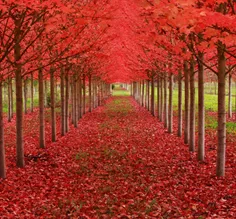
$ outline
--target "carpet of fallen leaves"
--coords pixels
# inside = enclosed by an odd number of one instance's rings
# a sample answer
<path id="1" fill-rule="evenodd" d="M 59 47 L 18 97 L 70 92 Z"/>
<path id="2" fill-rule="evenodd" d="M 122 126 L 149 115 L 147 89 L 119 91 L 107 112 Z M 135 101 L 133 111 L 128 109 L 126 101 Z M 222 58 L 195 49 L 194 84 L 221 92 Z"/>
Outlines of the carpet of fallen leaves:
<path id="1" fill-rule="evenodd" d="M 196 218 L 200 219 L 207 218 L 236 218 L 236 153 L 235 142 L 227 142 L 227 154 L 226 177 L 219 179 L 215 177 L 216 143 L 215 133 L 207 133 L 206 160 L 203 164 L 196 161 L 196 154 L 188 153 L 188 146 L 183 144 L 183 139 L 176 137 L 176 134 L 168 134 L 161 123 L 143 108 L 139 107 L 130 97 L 112 97 L 105 106 L 98 108 L 91 113 L 87 113 L 80 121 L 77 129 L 71 127 L 70 132 L 64 137 L 59 137 L 56 143 L 50 143 L 50 134 L 49 117 L 46 117 L 47 149 L 38 149 L 38 136 L 37 111 L 25 116 L 25 152 L 26 166 L 23 170 L 15 167 L 15 134 L 14 121 L 6 126 L 7 179 L 0 181 L 0 218 L 124 218 Z"/>

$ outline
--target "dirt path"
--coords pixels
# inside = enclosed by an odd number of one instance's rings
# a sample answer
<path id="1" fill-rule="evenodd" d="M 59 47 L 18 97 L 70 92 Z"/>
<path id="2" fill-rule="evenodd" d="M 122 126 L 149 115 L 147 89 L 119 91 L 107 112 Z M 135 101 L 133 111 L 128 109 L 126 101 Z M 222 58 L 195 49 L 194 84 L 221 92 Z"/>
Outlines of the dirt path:
<path id="1" fill-rule="evenodd" d="M 85 115 L 79 123 L 79 129 L 72 128 L 68 134 L 57 142 L 49 144 L 46 150 L 40 150 L 40 158 L 36 159 L 27 158 L 27 165 L 25 169 L 19 169 L 12 167 L 8 169 L 8 178 L 4 181 L 0 181 L 0 216 L 9 218 L 124 218 L 236 218 L 236 202 L 235 175 L 226 179 L 217 180 L 214 176 L 214 163 L 199 164 L 196 160 L 195 155 L 188 153 L 188 147 L 174 134 L 168 134 L 161 124 L 144 109 L 140 107 L 129 97 L 112 97 L 105 106 Z"/>

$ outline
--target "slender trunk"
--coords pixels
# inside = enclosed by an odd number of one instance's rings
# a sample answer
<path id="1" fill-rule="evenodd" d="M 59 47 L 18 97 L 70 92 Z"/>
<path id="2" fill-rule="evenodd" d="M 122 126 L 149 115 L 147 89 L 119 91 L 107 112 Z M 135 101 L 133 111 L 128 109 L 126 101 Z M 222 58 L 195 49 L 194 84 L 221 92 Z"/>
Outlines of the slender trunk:
<path id="1" fill-rule="evenodd" d="M 13 118 L 13 117 L 14 113 L 13 115 L 14 111 L 14 98 L 13 91 L 12 78 L 10 84 L 10 88 L 11 102 L 11 118 Z"/>
<path id="2" fill-rule="evenodd" d="M 82 93 L 82 81 L 80 75 L 78 77 L 78 119 L 82 118 L 83 112 L 83 105 L 82 100 L 83 102 Z"/>
<path id="3" fill-rule="evenodd" d="M 144 105 L 144 87 L 145 89 L 144 83 L 144 79 L 142 82 L 142 108 Z"/>
<path id="4" fill-rule="evenodd" d="M 65 134 L 65 76 L 64 67 L 61 67 L 61 88 L 60 86 L 61 90 L 61 136 L 64 136 Z"/>
<path id="5" fill-rule="evenodd" d="M 184 133 L 184 143 L 187 144 L 189 143 L 189 112 L 190 114 L 189 109 L 189 70 L 187 65 L 187 61 L 184 61 L 184 67 L 185 83 L 185 116 Z"/>
<path id="6" fill-rule="evenodd" d="M 12 80 L 9 76 L 8 81 L 8 122 L 11 122 L 11 117 L 12 119 L 11 114 L 11 108 L 12 110 L 11 105 L 11 83 Z"/>
<path id="7" fill-rule="evenodd" d="M 71 99 L 72 103 L 71 110 L 71 124 L 74 124 L 75 122 L 75 115 L 74 117 L 75 112 L 74 95 L 75 97 L 74 88 L 74 79 L 72 75 L 70 79 L 71 81 Z"/>
<path id="8" fill-rule="evenodd" d="M 231 118 L 232 118 L 232 76 L 233 75 L 229 74 L 229 82 L 228 97 L 228 117 Z"/>
<path id="9" fill-rule="evenodd" d="M 197 157 L 199 161 L 204 161 L 205 157 L 205 113 L 204 94 L 204 68 L 202 63 L 204 58 L 204 54 L 203 53 L 199 53 L 199 59 L 202 60 L 198 62 L 198 152 Z"/>
<path id="10" fill-rule="evenodd" d="M 168 103 L 167 88 L 167 77 L 168 76 L 164 75 L 164 117 L 165 115 L 164 120 L 164 127 L 167 128 L 168 128 Z"/>
<path id="11" fill-rule="evenodd" d="M 85 80 L 86 78 L 84 74 L 83 77 L 83 116 L 86 112 L 86 85 Z"/>
<path id="12" fill-rule="evenodd" d="M 91 104 L 92 98 L 92 86 L 91 75 L 89 75 L 89 112 L 93 111 L 92 110 L 92 102 Z"/>
<path id="13" fill-rule="evenodd" d="M 21 49 L 20 42 L 21 28 L 20 30 L 21 25 L 21 21 L 17 19 L 16 21 L 15 19 L 15 28 L 14 32 L 15 36 L 14 35 L 15 43 L 14 48 L 15 68 L 15 78 L 16 92 L 15 90 L 16 96 L 16 141 L 17 159 L 16 163 L 18 167 L 24 167 L 25 163 L 24 162 L 24 154 L 23 133 L 23 105 L 22 84 L 22 67 L 19 61 L 20 61 L 21 57 Z"/>
<path id="14" fill-rule="evenodd" d="M 142 82 L 140 79 L 139 84 L 139 104 L 142 105 Z"/>
<path id="15" fill-rule="evenodd" d="M 160 117 L 159 117 L 161 122 L 163 122 L 163 78 L 160 78 Z"/>
<path id="16" fill-rule="evenodd" d="M 28 100 L 27 95 L 27 87 L 28 83 L 26 82 L 28 82 L 27 77 L 24 81 L 24 113 L 27 114 L 27 98 Z"/>
<path id="17" fill-rule="evenodd" d="M 155 96 L 154 91 L 154 87 L 155 89 L 154 84 L 154 76 L 152 76 L 151 81 L 151 113 L 154 117 L 155 115 L 155 106 L 154 99 L 155 101 L 154 96 Z"/>
<path id="18" fill-rule="evenodd" d="M 65 102 L 65 132 L 67 133 L 69 130 L 69 91 L 70 89 L 69 84 L 69 80 L 68 71 L 65 76 L 66 87 Z"/>
<path id="19" fill-rule="evenodd" d="M 178 77 L 178 132 L 177 134 L 180 138 L 182 135 L 182 74 L 181 70 L 179 70 Z"/>
<path id="20" fill-rule="evenodd" d="M 150 82 L 151 81 L 147 80 L 147 108 L 149 112 L 150 110 Z"/>
<path id="21" fill-rule="evenodd" d="M 194 76 L 194 61 L 192 57 L 190 64 L 190 130 L 189 147 L 189 151 L 194 152 L 195 150 L 195 93 Z"/>
<path id="22" fill-rule="evenodd" d="M 3 102 L 7 102 L 7 86 L 8 88 L 7 83 L 3 82 L 3 86 L 2 84 L 3 90 L 3 94 L 4 98 L 3 96 Z"/>
<path id="23" fill-rule="evenodd" d="M 30 83 L 31 87 L 31 97 L 30 108 L 31 114 L 33 112 L 34 104 L 34 82 L 33 73 L 31 73 L 31 85 Z"/>
<path id="24" fill-rule="evenodd" d="M 45 148 L 45 122 L 44 105 L 44 85 L 42 68 L 40 66 L 40 68 L 38 72 L 39 93 L 39 121 L 40 127 L 39 129 L 40 133 L 39 140 L 40 148 Z"/>
<path id="25" fill-rule="evenodd" d="M 171 133 L 173 132 L 173 75 L 171 72 L 169 80 L 170 81 L 169 88 L 169 106 L 168 115 L 169 119 L 168 117 L 169 122 L 168 127 L 168 132 Z"/>
<path id="26" fill-rule="evenodd" d="M 224 176 L 225 174 L 225 162 L 226 142 L 226 117 L 225 112 L 226 114 L 225 105 L 225 72 L 226 60 L 224 51 L 225 49 L 225 45 L 224 45 L 220 42 L 218 42 L 217 50 L 218 54 L 218 137 L 217 158 L 217 168 L 216 170 L 217 176 Z"/>
<path id="27" fill-rule="evenodd" d="M 55 142 L 56 140 L 56 121 L 55 104 L 55 93 L 54 84 L 55 86 L 54 77 L 54 69 L 52 66 L 50 69 L 50 93 L 51 109 L 51 136 L 52 142 Z"/>
<path id="28" fill-rule="evenodd" d="M 2 80 L 0 77 L 0 178 L 6 178 L 6 169 L 5 156 L 4 139 L 4 132 L 3 115 L 3 107 L 2 90 Z"/>
<path id="29" fill-rule="evenodd" d="M 76 75 L 77 73 L 74 76 L 74 90 L 73 88 L 74 94 L 74 127 L 76 127 L 77 129 L 78 125 L 78 120 L 79 116 L 78 111 L 79 108 L 78 103 L 78 81 L 76 81 L 80 79 L 78 79 L 78 75 Z"/>
<path id="30" fill-rule="evenodd" d="M 157 77 L 157 117 L 159 120 L 160 116 L 159 118 L 160 114 L 160 80 L 158 75 Z"/>
<path id="31" fill-rule="evenodd" d="M 45 93 L 44 97 L 45 101 L 45 107 L 48 107 L 48 89 L 47 80 L 45 80 L 44 83 L 45 92 L 43 93 Z"/>

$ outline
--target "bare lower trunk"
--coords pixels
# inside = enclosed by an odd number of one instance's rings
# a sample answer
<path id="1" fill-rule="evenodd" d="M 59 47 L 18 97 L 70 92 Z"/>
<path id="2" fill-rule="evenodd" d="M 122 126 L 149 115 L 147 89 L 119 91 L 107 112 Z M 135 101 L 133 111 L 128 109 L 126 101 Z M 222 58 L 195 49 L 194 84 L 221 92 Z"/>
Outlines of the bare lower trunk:
<path id="1" fill-rule="evenodd" d="M 78 78 L 78 75 L 75 75 L 78 73 L 75 73 L 74 78 L 74 90 L 73 88 L 74 96 L 74 127 L 78 128 L 76 127 L 78 127 L 78 122 L 79 116 L 78 111 L 79 107 L 78 104 L 78 80 L 77 82 Z"/>
<path id="2" fill-rule="evenodd" d="M 23 105 L 22 84 L 22 67 L 20 63 L 19 63 L 21 56 L 20 37 L 21 31 L 20 26 L 21 28 L 21 21 L 19 20 L 15 20 L 15 44 L 14 48 L 15 68 L 15 77 L 16 91 L 15 89 L 16 97 L 16 144 L 17 158 L 17 162 L 16 160 L 17 167 L 24 167 L 25 163 L 24 162 L 24 154 L 23 133 Z"/>
<path id="3" fill-rule="evenodd" d="M 64 67 L 61 67 L 61 136 L 64 136 L 65 134 L 65 78 Z"/>
<path id="4" fill-rule="evenodd" d="M 92 86 L 91 75 L 89 75 L 89 112 L 93 111 L 92 110 L 92 102 L 91 104 L 92 98 Z"/>
<path id="5" fill-rule="evenodd" d="M 189 151 L 194 152 L 195 150 L 195 93 L 194 76 L 194 60 L 192 59 L 190 63 L 190 128 L 189 145 Z"/>
<path id="6" fill-rule="evenodd" d="M 184 61 L 184 68 L 185 84 L 185 116 L 184 133 L 184 143 L 187 144 L 189 143 L 189 112 L 190 114 L 189 109 L 189 70 L 187 65 L 187 61 Z"/>
<path id="7" fill-rule="evenodd" d="M 33 73 L 31 73 L 31 85 L 30 83 L 31 89 L 31 98 L 30 96 L 31 100 L 30 104 L 30 108 L 31 114 L 33 112 L 34 104 L 34 82 Z"/>
<path id="8" fill-rule="evenodd" d="M 12 110 L 11 105 L 11 86 L 12 80 L 9 76 L 8 81 L 8 122 L 11 122 L 11 117 L 12 119 L 11 114 L 11 108 Z"/>
<path id="9" fill-rule="evenodd" d="M 83 108 L 82 110 L 83 105 L 82 90 L 82 81 L 80 75 L 78 78 L 78 119 L 82 118 L 83 112 Z"/>
<path id="10" fill-rule="evenodd" d="M 44 83 L 45 92 L 43 93 L 45 93 L 44 97 L 45 101 L 45 107 L 48 107 L 48 89 L 47 80 L 45 80 Z"/>
<path id="11" fill-rule="evenodd" d="M 163 121 L 163 78 L 160 78 L 160 114 L 159 118 L 162 123 Z"/>
<path id="12" fill-rule="evenodd" d="M 160 114 L 160 82 L 159 77 L 158 75 L 157 82 L 157 117 L 159 120 L 160 116 L 159 118 Z"/>
<path id="13" fill-rule="evenodd" d="M 38 76 L 39 90 L 39 133 L 40 131 L 39 140 L 40 148 L 45 148 L 45 122 L 44 105 L 44 90 L 43 75 L 42 68 L 40 68 L 38 72 Z"/>
<path id="14" fill-rule="evenodd" d="M 167 128 L 168 128 L 168 103 L 167 88 L 167 77 L 165 74 L 164 79 L 164 127 Z"/>
<path id="15" fill-rule="evenodd" d="M 6 169 L 5 156 L 4 139 L 4 132 L 3 115 L 3 107 L 2 90 L 2 80 L 0 77 L 0 178 L 6 178 Z"/>
<path id="16" fill-rule="evenodd" d="M 12 80 L 11 78 L 10 88 L 11 102 L 11 118 L 13 118 L 13 117 L 14 113 L 13 115 L 14 111 L 14 100 L 13 89 Z"/>
<path id="17" fill-rule="evenodd" d="M 54 71 L 53 67 L 51 67 L 50 72 L 50 92 L 51 108 L 51 136 L 52 142 L 55 142 L 56 140 L 56 121 L 55 104 L 55 94 L 54 83 L 55 85 L 54 78 Z"/>
<path id="18" fill-rule="evenodd" d="M 150 111 L 150 82 L 151 81 L 147 80 L 147 102 L 148 100 L 147 107 L 148 111 Z"/>
<path id="19" fill-rule="evenodd" d="M 168 127 L 168 132 L 171 133 L 173 132 L 173 75 L 171 72 L 169 80 L 170 81 L 169 88 L 169 106 L 168 115 L 169 119 L 168 117 L 169 122 Z"/>
<path id="20" fill-rule="evenodd" d="M 142 108 L 144 105 L 144 94 L 145 88 L 144 90 L 145 86 L 145 82 L 146 81 L 142 80 Z"/>
<path id="21" fill-rule="evenodd" d="M 232 76 L 233 75 L 229 74 L 229 87 L 228 92 L 229 90 L 228 95 L 228 117 L 231 118 L 232 118 Z"/>
<path id="22" fill-rule="evenodd" d="M 84 74 L 83 77 L 83 116 L 86 112 L 86 85 L 85 80 L 86 78 Z"/>
<path id="23" fill-rule="evenodd" d="M 75 111 L 74 96 L 75 96 L 74 91 L 74 79 L 72 75 L 70 79 L 71 87 L 71 99 L 72 103 L 71 110 L 71 124 L 74 124 L 75 120 Z"/>
<path id="24" fill-rule="evenodd" d="M 154 95 L 155 95 L 154 92 L 154 78 L 152 75 L 151 82 L 151 113 L 154 117 L 155 115 L 155 110 Z"/>
<path id="25" fill-rule="evenodd" d="M 218 42 L 217 50 L 218 52 L 218 137 L 217 158 L 217 168 L 216 170 L 217 176 L 224 176 L 225 174 L 225 162 L 226 142 L 226 123 L 225 96 L 225 71 L 226 61 L 224 52 L 225 46 L 220 42 Z"/>
<path id="26" fill-rule="evenodd" d="M 65 78 L 66 86 L 65 102 L 65 132 L 67 133 L 69 130 L 69 89 L 70 91 L 68 73 L 67 71 Z"/>
<path id="27" fill-rule="evenodd" d="M 182 135 L 182 74 L 181 70 L 179 70 L 178 77 L 178 132 L 177 134 L 180 138 Z"/>
<path id="28" fill-rule="evenodd" d="M 202 64 L 204 56 L 203 53 L 199 53 L 199 59 L 202 60 L 198 62 L 198 152 L 197 157 L 199 161 L 204 161 L 205 157 L 205 113 L 204 94 L 204 68 Z"/>
<path id="29" fill-rule="evenodd" d="M 28 83 L 27 77 L 24 81 L 24 113 L 27 114 L 27 98 L 28 100 L 27 95 L 27 89 L 28 91 L 27 87 Z"/>

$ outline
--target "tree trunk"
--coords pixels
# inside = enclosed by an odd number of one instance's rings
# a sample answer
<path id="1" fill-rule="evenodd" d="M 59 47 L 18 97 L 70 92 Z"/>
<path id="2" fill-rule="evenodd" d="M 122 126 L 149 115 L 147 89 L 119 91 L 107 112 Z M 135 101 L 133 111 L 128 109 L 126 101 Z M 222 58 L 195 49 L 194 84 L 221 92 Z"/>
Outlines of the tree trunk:
<path id="1" fill-rule="evenodd" d="M 181 70 L 179 70 L 178 75 L 178 132 L 177 134 L 180 138 L 182 135 L 182 75 Z"/>
<path id="2" fill-rule="evenodd" d="M 55 104 L 55 93 L 54 84 L 55 86 L 54 77 L 54 69 L 52 66 L 50 69 L 50 94 L 51 110 L 51 136 L 52 142 L 55 142 L 56 140 L 56 121 Z"/>
<path id="3" fill-rule="evenodd" d="M 40 66 L 40 68 L 38 72 L 39 93 L 39 122 L 40 126 L 39 131 L 40 131 L 39 140 L 40 148 L 45 148 L 45 122 L 44 105 L 44 85 L 42 68 Z"/>
<path id="4" fill-rule="evenodd" d="M 169 118 L 168 117 L 169 122 L 168 127 L 168 132 L 171 133 L 173 132 L 173 75 L 171 72 L 170 75 L 169 82 L 170 80 L 169 89 L 169 105 L 168 116 Z"/>
<path id="5" fill-rule="evenodd" d="M 69 130 L 69 93 L 70 89 L 69 84 L 69 78 L 68 73 L 67 71 L 65 77 L 66 87 L 65 102 L 65 132 L 67 133 Z"/>
<path id="6" fill-rule="evenodd" d="M 11 97 L 12 99 L 11 92 L 11 86 L 12 80 L 9 76 L 8 79 L 8 122 L 11 122 L 11 117 L 12 119 L 11 114 L 11 109 L 12 111 L 11 104 Z"/>
<path id="7" fill-rule="evenodd" d="M 34 82 L 33 73 L 31 73 L 31 85 L 30 83 L 31 87 L 31 101 L 30 104 L 31 102 L 30 108 L 31 114 L 33 112 L 34 104 Z"/>
<path id="8" fill-rule="evenodd" d="M 200 52 L 199 55 L 199 59 L 202 61 L 198 61 L 198 152 L 197 157 L 199 161 L 204 161 L 205 157 L 205 113 L 204 94 L 204 67 L 202 63 L 204 60 L 204 54 Z"/>
<path id="9" fill-rule="evenodd" d="M 88 79 L 89 77 L 89 112 L 93 111 L 92 110 L 92 102 L 91 104 L 92 100 L 92 86 L 91 75 L 89 75 Z"/>
<path id="10" fill-rule="evenodd" d="M 148 100 L 147 107 L 148 111 L 150 111 L 150 82 L 151 81 L 147 80 L 147 102 Z"/>
<path id="11" fill-rule="evenodd" d="M 14 114 L 13 115 L 14 111 L 14 100 L 13 89 L 12 80 L 11 78 L 10 88 L 11 102 L 11 118 L 13 118 Z"/>
<path id="12" fill-rule="evenodd" d="M 74 78 L 74 90 L 73 88 L 74 96 L 74 127 L 77 128 L 78 126 L 78 120 L 80 115 L 78 113 L 79 109 L 78 100 L 78 79 L 79 81 L 78 75 L 75 75 L 78 73 L 75 73 Z"/>
<path id="13" fill-rule="evenodd" d="M 160 119 L 159 115 L 160 117 L 160 80 L 158 75 L 157 77 L 157 118 Z"/>
<path id="14" fill-rule="evenodd" d="M 16 163 L 18 167 L 24 167 L 25 163 L 24 162 L 24 154 L 23 133 L 23 105 L 22 84 L 22 67 L 20 63 L 21 55 L 20 39 L 21 31 L 20 26 L 21 28 L 21 20 L 16 19 L 15 22 L 14 38 L 15 40 L 14 50 L 15 70 L 15 80 L 16 92 L 15 90 L 16 96 L 16 141 L 17 159 Z"/>
<path id="15" fill-rule="evenodd" d="M 78 77 L 78 119 L 82 118 L 83 112 L 83 102 L 82 87 L 82 82 L 80 74 Z"/>
<path id="16" fill-rule="evenodd" d="M 184 143 L 187 144 L 189 143 L 189 112 L 190 114 L 189 109 L 189 70 L 187 65 L 187 61 L 184 61 L 184 68 L 185 84 L 185 116 L 184 133 Z"/>
<path id="17" fill-rule="evenodd" d="M 194 152 L 195 150 L 195 93 L 194 76 L 194 62 L 193 57 L 190 62 L 190 129 L 189 146 L 189 150 L 190 152 Z"/>
<path id="18" fill-rule="evenodd" d="M 61 67 L 61 136 L 64 136 L 65 134 L 65 76 L 64 67 Z"/>
<path id="19" fill-rule="evenodd" d="M 146 81 L 142 80 L 142 108 L 144 105 L 144 94 L 145 82 Z"/>
<path id="20" fill-rule="evenodd" d="M 71 99 L 72 103 L 71 110 L 71 124 L 74 124 L 75 118 L 74 114 L 75 114 L 74 99 L 75 94 L 74 93 L 74 79 L 72 75 L 70 79 L 71 85 Z"/>
<path id="21" fill-rule="evenodd" d="M 43 93 L 45 93 L 44 97 L 45 101 L 45 107 L 48 107 L 48 89 L 47 80 L 45 80 L 44 83 L 45 92 Z"/>
<path id="22" fill-rule="evenodd" d="M 83 111 L 82 111 L 84 116 L 85 112 L 86 114 L 86 85 L 85 80 L 86 78 L 84 74 L 83 76 Z"/>
<path id="23" fill-rule="evenodd" d="M 232 76 L 233 75 L 229 74 L 229 82 L 228 97 L 228 117 L 231 118 L 232 118 Z"/>
<path id="24" fill-rule="evenodd" d="M 2 80 L 0 77 L 0 178 L 6 178 L 6 169 L 5 156 L 4 139 L 4 132 L 3 115 L 3 107 L 2 90 Z"/>
<path id="25" fill-rule="evenodd" d="M 155 101 L 154 96 L 155 96 L 154 91 L 155 87 L 154 86 L 154 76 L 152 76 L 151 81 L 151 113 L 154 117 L 155 115 L 155 106 L 154 99 Z"/>
<path id="26" fill-rule="evenodd" d="M 27 114 L 27 98 L 28 100 L 27 95 L 27 88 L 28 82 L 27 84 L 28 80 L 27 77 L 24 81 L 24 113 Z"/>
<path id="27" fill-rule="evenodd" d="M 161 122 L 163 122 L 163 79 L 164 78 L 160 77 L 160 116 L 159 117 Z"/>
<path id="28" fill-rule="evenodd" d="M 218 42 L 217 50 L 218 60 L 218 137 L 217 158 L 217 171 L 216 169 L 217 176 L 224 176 L 225 174 L 225 162 L 226 142 L 226 124 L 225 95 L 225 70 L 226 60 L 224 51 L 225 49 L 225 45 L 224 45 L 220 42 Z"/>
<path id="29" fill-rule="evenodd" d="M 165 115 L 164 120 L 164 127 L 167 128 L 168 128 L 168 103 L 167 88 L 167 77 L 168 76 L 164 75 L 164 117 Z"/>

